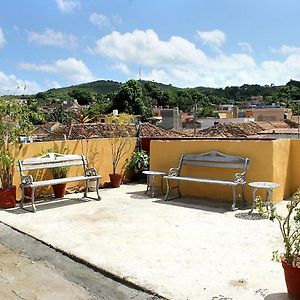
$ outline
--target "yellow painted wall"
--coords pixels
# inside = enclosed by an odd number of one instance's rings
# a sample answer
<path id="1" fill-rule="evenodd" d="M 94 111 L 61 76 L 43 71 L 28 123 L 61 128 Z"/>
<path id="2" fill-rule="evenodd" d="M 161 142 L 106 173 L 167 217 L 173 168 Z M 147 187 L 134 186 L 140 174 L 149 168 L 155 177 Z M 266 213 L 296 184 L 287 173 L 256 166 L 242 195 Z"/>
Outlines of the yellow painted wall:
<path id="1" fill-rule="evenodd" d="M 22 148 L 16 151 L 16 156 L 17 160 L 23 160 L 26 158 L 37 156 L 46 151 L 50 148 L 54 149 L 55 152 L 62 153 L 65 147 L 69 150 L 65 153 L 74 154 L 85 155 L 88 159 L 90 167 L 95 167 L 100 175 L 102 175 L 101 184 L 109 181 L 109 175 L 112 171 L 112 162 L 111 149 L 109 139 L 101 138 L 103 139 L 91 139 L 87 144 L 86 140 L 59 141 L 31 143 L 22 145 Z M 135 148 L 136 142 L 135 138 L 128 139 L 128 144 L 126 148 L 126 153 L 121 160 L 117 171 L 121 173 L 121 168 L 124 164 L 126 159 L 131 157 L 131 155 Z M 67 175 L 70 177 L 83 174 L 82 168 L 78 167 L 72 167 Z M 19 172 L 15 170 L 13 183 L 19 188 L 20 182 Z M 68 188 L 75 189 L 84 184 L 85 183 L 76 182 L 68 184 Z M 39 194 L 52 193 L 51 187 L 40 189 Z M 41 176 L 46 176 L 42 178 L 51 178 L 49 172 L 42 172 Z M 18 190 L 17 198 L 21 197 L 20 191 Z"/>
<path id="2" fill-rule="evenodd" d="M 226 154 L 247 157 L 251 160 L 246 179 L 247 182 L 260 181 L 268 181 L 280 183 L 280 188 L 274 190 L 273 201 L 276 202 L 285 198 L 292 194 L 297 184 L 293 178 L 299 178 L 298 182 L 300 182 L 300 142 L 296 141 L 283 140 L 265 141 L 259 140 L 255 141 L 251 140 L 247 141 L 243 140 L 199 140 L 181 141 L 178 140 L 174 141 L 151 141 L 151 156 L 150 161 L 152 170 L 161 170 L 167 173 L 169 168 L 177 166 L 181 154 L 196 153 L 202 153 L 210 151 L 218 151 Z M 231 201 L 232 197 L 232 190 L 230 186 L 224 186 L 212 184 L 203 184 L 186 182 L 182 182 L 181 187 L 183 194 L 193 196 L 201 196 L 214 199 L 219 199 Z M 232 179 L 236 170 L 216 168 L 209 168 L 185 166 L 184 173 L 194 176 L 217 178 Z M 247 184 L 246 189 L 246 198 L 248 203 L 252 203 L 252 189 Z M 293 160 L 297 160 L 298 166 L 297 171 L 294 170 L 293 164 Z M 258 190 L 258 194 L 265 197 L 265 191 Z"/>
<path id="3" fill-rule="evenodd" d="M 229 118 L 233 118 L 233 111 L 219 111 L 218 114 L 219 118 L 223 118 L 224 119 Z"/>
<path id="4" fill-rule="evenodd" d="M 291 158 L 289 163 L 290 177 L 290 187 L 291 193 L 293 193 L 297 191 L 300 187 L 300 140 L 291 140 L 290 154 Z"/>

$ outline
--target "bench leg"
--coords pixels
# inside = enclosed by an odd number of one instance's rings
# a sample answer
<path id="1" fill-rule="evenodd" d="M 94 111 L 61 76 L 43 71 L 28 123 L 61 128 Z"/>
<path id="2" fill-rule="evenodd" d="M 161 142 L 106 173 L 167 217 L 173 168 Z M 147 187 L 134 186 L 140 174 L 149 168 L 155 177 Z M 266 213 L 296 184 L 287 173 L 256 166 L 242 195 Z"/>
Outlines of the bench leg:
<path id="1" fill-rule="evenodd" d="M 168 197 L 170 189 L 169 182 L 167 178 L 166 181 L 166 185 L 167 189 L 165 197 L 165 201 L 169 200 L 168 199 Z"/>
<path id="2" fill-rule="evenodd" d="M 178 195 L 181 199 L 182 195 L 180 189 L 179 182 L 178 180 L 177 185 Z"/>
<path id="3" fill-rule="evenodd" d="M 84 197 L 87 197 L 88 187 L 89 180 L 86 180 L 85 188 L 84 193 Z"/>
<path id="4" fill-rule="evenodd" d="M 97 198 L 91 197 L 90 197 L 87 195 L 88 191 L 88 182 L 91 180 L 86 180 L 86 186 L 83 197 L 86 198 L 93 199 L 98 201 L 101 200 L 101 197 L 99 193 L 99 183 L 100 179 L 97 179 L 96 182 L 96 188 Z"/>
<path id="5" fill-rule="evenodd" d="M 231 207 L 231 209 L 234 210 L 232 211 L 237 210 L 236 205 L 236 194 L 235 187 L 233 184 L 232 188 L 233 192 L 233 203 Z"/>
<path id="6" fill-rule="evenodd" d="M 170 200 L 172 199 L 170 199 L 168 199 L 169 194 L 170 190 L 175 189 L 177 189 L 178 195 L 177 197 L 171 198 L 174 199 L 183 197 L 182 196 L 182 195 L 180 191 L 179 185 L 179 181 L 177 181 L 177 186 L 173 187 L 170 187 L 169 182 L 169 181 L 167 178 L 166 181 L 167 189 L 165 197 L 165 201 Z"/>
<path id="7" fill-rule="evenodd" d="M 100 201 L 101 199 L 101 197 L 99 193 L 99 183 L 100 179 L 97 179 L 96 187 L 97 197 L 98 197 L 97 200 Z"/>
<path id="8" fill-rule="evenodd" d="M 245 197 L 244 183 L 243 185 L 242 183 L 242 201 L 243 205 L 242 203 L 243 207 L 243 208 L 247 208 L 247 203 Z"/>
<path id="9" fill-rule="evenodd" d="M 35 199 L 35 190 L 34 186 L 31 190 L 31 195 L 32 207 L 34 214 L 36 212 Z"/>
<path id="10" fill-rule="evenodd" d="M 20 204 L 20 208 L 23 209 L 25 197 L 24 188 L 24 186 L 21 187 L 22 191 L 22 195 Z"/>

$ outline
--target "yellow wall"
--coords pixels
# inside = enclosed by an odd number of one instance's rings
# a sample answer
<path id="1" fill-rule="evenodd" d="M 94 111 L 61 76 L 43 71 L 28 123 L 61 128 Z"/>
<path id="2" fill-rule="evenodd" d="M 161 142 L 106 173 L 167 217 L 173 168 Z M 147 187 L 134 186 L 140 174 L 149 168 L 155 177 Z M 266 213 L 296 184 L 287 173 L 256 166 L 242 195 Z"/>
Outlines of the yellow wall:
<path id="1" fill-rule="evenodd" d="M 65 147 L 69 150 L 65 153 L 74 154 L 84 154 L 88 159 L 90 167 L 95 167 L 100 175 L 102 175 L 101 184 L 109 181 L 109 173 L 112 173 L 112 162 L 111 149 L 109 139 L 101 139 L 91 139 L 87 144 L 86 140 L 61 141 L 45 142 L 31 143 L 22 145 L 22 148 L 16 151 L 16 156 L 17 160 L 23 160 L 26 158 L 37 156 L 51 148 L 56 152 L 61 153 L 63 152 Z M 126 148 L 126 153 L 121 160 L 117 171 L 120 172 L 121 168 L 124 164 L 126 159 L 131 157 L 131 155 L 135 148 L 136 142 L 135 138 L 128 139 L 128 144 Z M 68 174 L 69 177 L 83 174 L 82 168 L 78 167 L 72 167 Z M 16 169 L 13 182 L 18 188 L 20 183 L 20 178 L 19 173 Z M 67 188 L 75 189 L 84 184 L 75 182 L 69 184 Z M 51 187 L 50 187 L 39 190 L 39 194 L 51 193 Z M 43 174 L 38 173 L 45 178 L 50 177 L 49 172 L 42 172 Z M 21 197 L 20 191 L 18 190 L 17 198 Z"/>
<path id="2" fill-rule="evenodd" d="M 219 111 L 218 114 L 219 118 L 226 118 L 224 119 L 229 118 L 233 118 L 233 111 Z"/>
<path id="3" fill-rule="evenodd" d="M 175 141 L 151 141 L 151 166 L 150 168 L 154 170 L 161 170 L 167 173 L 169 168 L 177 166 L 181 154 L 194 153 L 202 153 L 210 151 L 218 151 L 226 154 L 247 157 L 251 160 L 246 179 L 247 182 L 260 181 L 268 181 L 280 183 L 280 188 L 274 190 L 273 201 L 276 202 L 288 197 L 300 187 L 300 141 L 296 140 L 279 140 L 265 141 L 259 140 L 255 141 L 251 140 L 247 141 L 243 140 L 195 140 L 183 141 L 177 140 Z M 193 196 L 201 196 L 214 199 L 219 199 L 231 201 L 232 197 L 232 191 L 230 186 L 224 186 L 212 184 L 205 184 L 182 182 L 181 187 L 183 194 Z M 236 170 L 216 168 L 188 167 L 185 166 L 184 172 L 192 176 L 232 179 Z M 252 190 L 247 184 L 246 189 L 246 198 L 248 203 L 252 203 Z M 261 196 L 265 197 L 265 191 L 257 191 Z"/>

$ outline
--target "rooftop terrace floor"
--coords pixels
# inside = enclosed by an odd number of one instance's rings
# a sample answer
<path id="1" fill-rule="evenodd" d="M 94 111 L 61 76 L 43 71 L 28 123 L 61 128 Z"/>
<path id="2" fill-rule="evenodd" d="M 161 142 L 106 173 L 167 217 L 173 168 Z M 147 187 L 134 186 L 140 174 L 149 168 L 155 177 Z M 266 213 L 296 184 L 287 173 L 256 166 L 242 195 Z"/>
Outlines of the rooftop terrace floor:
<path id="1" fill-rule="evenodd" d="M 86 262 L 115 276 L 168 299 L 263 299 L 272 300 L 287 299 L 283 271 L 280 264 L 271 261 L 272 251 L 281 248 L 281 241 L 277 224 L 264 219 L 256 220 L 248 220 L 235 217 L 236 213 L 246 213 L 247 211 L 229 211 L 230 204 L 225 204 L 200 199 L 184 198 L 166 202 L 159 198 L 154 198 L 144 195 L 145 185 L 141 184 L 122 185 L 119 189 L 101 189 L 102 202 L 79 200 L 81 194 L 69 195 L 63 200 L 41 203 L 37 205 L 38 212 L 34 214 L 20 209 L 4 210 L 0 211 L 0 221 Z"/>

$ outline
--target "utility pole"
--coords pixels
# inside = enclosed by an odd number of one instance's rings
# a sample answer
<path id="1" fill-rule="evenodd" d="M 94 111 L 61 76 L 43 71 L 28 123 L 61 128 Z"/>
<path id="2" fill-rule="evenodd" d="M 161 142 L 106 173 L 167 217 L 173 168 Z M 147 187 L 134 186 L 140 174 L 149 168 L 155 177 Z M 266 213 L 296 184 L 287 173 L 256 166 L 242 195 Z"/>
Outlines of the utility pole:
<path id="1" fill-rule="evenodd" d="M 139 65 L 139 79 L 141 82 L 141 67 Z"/>

